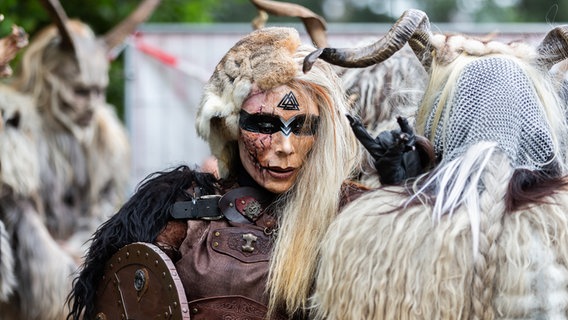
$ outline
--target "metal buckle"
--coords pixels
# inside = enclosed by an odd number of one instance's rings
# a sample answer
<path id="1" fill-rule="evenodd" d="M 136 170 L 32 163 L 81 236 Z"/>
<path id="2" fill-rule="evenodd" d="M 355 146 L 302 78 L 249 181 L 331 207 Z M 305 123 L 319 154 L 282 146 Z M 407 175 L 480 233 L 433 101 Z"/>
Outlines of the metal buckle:
<path id="1" fill-rule="evenodd" d="M 208 200 L 217 198 L 218 201 L 221 197 L 221 195 L 204 195 L 202 196 L 201 196 L 197 199 L 193 201 L 205 200 Z M 206 217 L 200 217 L 201 221 L 202 220 L 210 221 L 219 220 L 224 217 L 222 213 L 218 213 L 220 214 L 216 216 Z"/>
<path id="2" fill-rule="evenodd" d="M 219 208 L 219 203 L 220 195 L 205 195 L 198 198 L 187 201 L 182 201 L 174 203 L 170 215 L 175 219 L 190 219 L 213 220 L 218 220 L 224 217 Z"/>

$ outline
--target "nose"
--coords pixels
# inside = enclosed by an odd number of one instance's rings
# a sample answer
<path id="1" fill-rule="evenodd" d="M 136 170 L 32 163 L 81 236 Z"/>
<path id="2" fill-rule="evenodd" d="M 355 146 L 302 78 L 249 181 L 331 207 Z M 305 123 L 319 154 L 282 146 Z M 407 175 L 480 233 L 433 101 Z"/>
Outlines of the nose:
<path id="1" fill-rule="evenodd" d="M 292 141 L 292 135 L 283 135 L 285 134 L 281 132 L 275 135 L 274 134 L 274 138 L 273 142 L 275 145 L 275 150 L 277 155 L 289 155 L 294 153 L 295 152 L 294 147 Z"/>

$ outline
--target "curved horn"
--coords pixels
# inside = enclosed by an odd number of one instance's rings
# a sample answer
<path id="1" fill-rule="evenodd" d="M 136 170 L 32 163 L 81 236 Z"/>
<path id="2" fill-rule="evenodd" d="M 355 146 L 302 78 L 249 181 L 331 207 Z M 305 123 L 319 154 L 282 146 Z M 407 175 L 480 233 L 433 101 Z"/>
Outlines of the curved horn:
<path id="1" fill-rule="evenodd" d="M 357 68 L 361 68 L 380 63 L 387 59 L 399 50 L 408 42 L 410 46 L 423 64 L 427 64 L 423 58 L 430 45 L 430 39 L 429 20 L 426 14 L 419 10 L 411 9 L 404 12 L 403 14 L 391 28 L 386 35 L 371 45 L 360 48 L 327 48 L 319 49 L 309 54 L 304 60 L 303 71 L 308 72 L 318 58 L 322 59 L 332 64 L 344 67 Z"/>
<path id="2" fill-rule="evenodd" d="M 160 0 L 144 0 L 128 17 L 117 25 L 103 36 L 103 39 L 109 53 L 121 44 L 125 40 L 127 36 L 134 32 L 138 25 L 147 20 L 160 3 Z"/>
<path id="3" fill-rule="evenodd" d="M 257 16 L 253 19 L 251 25 L 252 23 L 253 30 L 257 30 L 265 27 L 266 22 L 268 19 L 268 14 L 265 12 L 267 11 L 261 10 L 259 8 Z"/>
<path id="4" fill-rule="evenodd" d="M 75 46 L 70 32 L 66 25 L 68 18 L 63 8 L 58 0 L 41 0 L 41 2 L 49 14 L 56 25 L 62 38 L 61 47 L 66 50 L 70 50 L 75 51 Z"/>
<path id="5" fill-rule="evenodd" d="M 309 35 L 316 47 L 321 48 L 327 46 L 326 23 L 325 19 L 308 9 L 300 5 L 291 3 L 266 0 L 250 0 L 256 6 L 258 10 L 264 11 L 270 14 L 288 17 L 297 17 L 301 19 Z"/>
<path id="6" fill-rule="evenodd" d="M 544 67 L 549 69 L 555 64 L 567 58 L 568 58 L 568 25 L 567 25 L 557 27 L 550 31 L 548 33 L 537 48 L 537 52 L 539 53 L 538 63 Z"/>

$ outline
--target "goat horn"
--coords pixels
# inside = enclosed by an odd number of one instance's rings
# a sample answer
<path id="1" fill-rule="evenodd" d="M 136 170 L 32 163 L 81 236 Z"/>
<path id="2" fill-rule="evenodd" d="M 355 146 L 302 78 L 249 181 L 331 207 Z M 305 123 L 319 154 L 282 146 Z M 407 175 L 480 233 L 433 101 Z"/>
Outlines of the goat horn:
<path id="1" fill-rule="evenodd" d="M 258 12 L 257 16 L 253 19 L 251 25 L 252 23 L 253 30 L 256 30 L 264 28 L 267 20 L 268 20 L 268 14 L 263 10 L 258 10 Z"/>
<path id="2" fill-rule="evenodd" d="M 104 35 L 103 39 L 107 49 L 110 52 L 121 44 L 125 40 L 127 36 L 134 32 L 138 26 L 140 24 L 147 20 L 160 3 L 160 0 L 145 0 L 138 5 L 138 6 L 129 16 Z"/>
<path id="3" fill-rule="evenodd" d="M 360 48 L 327 48 L 319 49 L 306 56 L 304 60 L 303 71 L 308 72 L 318 58 L 322 59 L 332 64 L 344 67 L 357 68 L 361 68 L 380 63 L 390 57 L 404 46 L 407 42 L 424 65 L 428 63 L 423 61 L 424 56 L 430 45 L 429 19 L 423 11 L 411 9 L 404 12 L 403 14 L 391 28 L 386 35 L 373 44 Z"/>
<path id="4" fill-rule="evenodd" d="M 539 56 L 538 60 L 540 65 L 549 69 L 555 64 L 567 58 L 568 58 L 568 25 L 563 25 L 565 26 L 560 26 L 553 29 L 547 34 L 540 44 L 537 49 Z"/>
<path id="5" fill-rule="evenodd" d="M 69 50 L 75 52 L 75 46 L 72 38 L 71 33 L 66 24 L 68 20 L 68 18 L 63 8 L 58 0 L 41 0 L 42 3 L 55 23 L 59 31 L 62 40 L 60 45 L 62 49 Z"/>
<path id="6" fill-rule="evenodd" d="M 301 19 L 309 35 L 316 47 L 320 48 L 327 46 L 326 23 L 325 19 L 308 9 L 300 5 L 291 3 L 266 0 L 250 0 L 258 9 L 277 16 L 293 17 L 297 17 Z"/>

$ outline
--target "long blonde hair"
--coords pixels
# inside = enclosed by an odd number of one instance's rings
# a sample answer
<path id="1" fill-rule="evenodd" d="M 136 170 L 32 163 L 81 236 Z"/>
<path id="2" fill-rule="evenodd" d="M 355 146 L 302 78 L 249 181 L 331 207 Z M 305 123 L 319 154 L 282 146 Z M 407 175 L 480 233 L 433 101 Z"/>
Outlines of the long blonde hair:
<path id="1" fill-rule="evenodd" d="M 278 308 L 285 306 L 288 313 L 293 314 L 306 308 L 316 269 L 319 244 L 329 225 L 337 214 L 342 183 L 348 178 L 360 161 L 359 148 L 345 115 L 348 110 L 345 93 L 336 74 L 332 70 L 330 66 L 322 62 L 306 74 L 300 74 L 297 78 L 301 83 L 305 83 L 307 90 L 311 92 L 319 107 L 320 123 L 315 144 L 298 177 L 295 184 L 282 198 L 282 206 L 279 217 L 280 227 L 269 269 L 268 288 L 270 296 L 269 315 L 274 314 Z M 299 49 L 295 57 L 300 63 L 309 51 L 304 47 Z"/>

